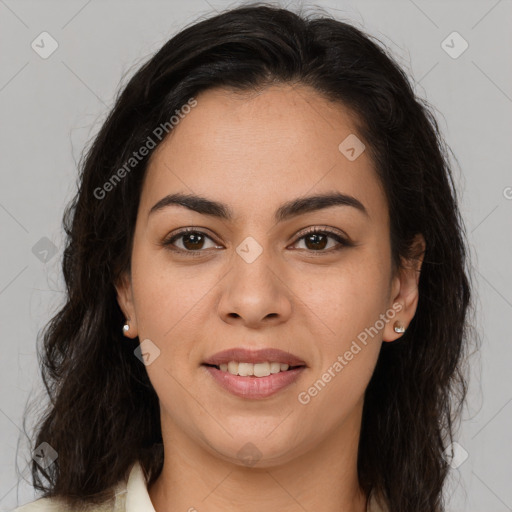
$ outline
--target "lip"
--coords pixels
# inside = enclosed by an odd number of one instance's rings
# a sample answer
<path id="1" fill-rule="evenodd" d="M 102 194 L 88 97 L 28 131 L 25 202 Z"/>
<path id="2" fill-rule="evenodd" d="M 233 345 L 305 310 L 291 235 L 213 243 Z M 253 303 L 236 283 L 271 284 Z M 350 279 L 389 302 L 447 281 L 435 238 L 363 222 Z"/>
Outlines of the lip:
<path id="1" fill-rule="evenodd" d="M 217 365 L 224 364 L 233 361 L 251 363 L 274 362 L 285 363 L 291 366 L 307 366 L 305 362 L 293 354 L 278 349 L 268 348 L 259 349 L 259 350 L 240 348 L 232 348 L 217 353 L 205 360 L 202 364 Z M 259 379 L 264 379 L 264 376 Z"/>
<path id="2" fill-rule="evenodd" d="M 300 377 L 305 370 L 307 366 L 301 366 L 297 368 L 281 372 L 264 377 L 259 377 L 249 376 L 245 377 L 232 374 L 221 370 L 213 366 L 207 366 L 203 364 L 203 368 L 211 375 L 217 384 L 234 395 L 247 399 L 261 399 L 269 397 L 277 393 L 293 383 Z M 243 362 L 250 362 L 246 360 Z"/>

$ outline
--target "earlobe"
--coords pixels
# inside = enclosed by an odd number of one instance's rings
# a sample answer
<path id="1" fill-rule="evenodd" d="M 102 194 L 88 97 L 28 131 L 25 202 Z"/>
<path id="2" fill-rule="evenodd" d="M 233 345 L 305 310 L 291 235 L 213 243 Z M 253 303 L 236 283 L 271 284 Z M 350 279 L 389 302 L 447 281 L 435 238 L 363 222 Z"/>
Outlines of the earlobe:
<path id="1" fill-rule="evenodd" d="M 401 309 L 396 314 L 393 321 L 387 323 L 384 329 L 383 336 L 383 341 L 388 342 L 394 341 L 403 335 L 415 315 L 419 297 L 419 281 L 426 245 L 423 235 L 420 233 L 415 236 L 412 246 L 411 258 L 402 262 L 402 265 L 394 279 L 391 299 L 393 304 L 401 304 Z"/>
<path id="2" fill-rule="evenodd" d="M 123 334 L 129 338 L 133 338 L 137 336 L 137 329 L 133 299 L 132 289 L 130 276 L 126 274 L 123 274 L 115 286 L 116 290 L 118 304 L 126 319 L 124 323 L 121 327 Z"/>

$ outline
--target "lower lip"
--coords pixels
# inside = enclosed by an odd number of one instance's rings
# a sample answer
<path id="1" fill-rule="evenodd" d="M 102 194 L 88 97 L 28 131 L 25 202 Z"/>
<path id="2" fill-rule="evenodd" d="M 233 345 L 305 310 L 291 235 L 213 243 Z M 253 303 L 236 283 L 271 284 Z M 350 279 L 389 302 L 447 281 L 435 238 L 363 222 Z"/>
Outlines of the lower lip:
<path id="1" fill-rule="evenodd" d="M 232 374 L 210 366 L 202 365 L 210 374 L 220 386 L 235 395 L 243 398 L 252 399 L 262 399 L 273 395 L 284 388 L 295 382 L 306 368 L 304 366 L 263 377 L 259 377 L 249 376 L 245 377 Z"/>

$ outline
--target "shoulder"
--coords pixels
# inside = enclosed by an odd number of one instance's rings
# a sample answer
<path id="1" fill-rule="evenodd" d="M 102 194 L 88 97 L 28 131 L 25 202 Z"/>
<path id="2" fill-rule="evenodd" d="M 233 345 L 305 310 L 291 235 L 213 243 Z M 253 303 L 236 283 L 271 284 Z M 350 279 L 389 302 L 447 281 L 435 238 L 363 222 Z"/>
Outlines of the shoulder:
<path id="1" fill-rule="evenodd" d="M 52 497 L 47 498 L 41 498 L 15 509 L 11 512 L 71 512 L 68 506 L 62 498 Z M 115 512 L 123 510 L 112 501 L 101 505 L 91 506 L 81 509 L 81 512 Z"/>
<path id="2" fill-rule="evenodd" d="M 53 512 L 65 511 L 64 505 L 60 501 L 53 498 L 41 498 L 37 500 L 17 508 L 12 511 L 15 512 Z"/>
<path id="3" fill-rule="evenodd" d="M 386 504 L 385 501 L 381 495 L 378 495 L 372 491 L 370 494 L 367 512 L 389 512 L 389 509 Z"/>
<path id="4" fill-rule="evenodd" d="M 15 509 L 11 512 L 155 512 L 147 490 L 147 481 L 140 463 L 137 461 L 131 467 L 125 480 L 120 481 L 117 485 L 112 488 L 112 499 L 100 505 L 88 505 L 72 511 L 62 496 L 53 497 L 43 497 Z"/>
<path id="5" fill-rule="evenodd" d="M 113 489 L 113 498 L 106 502 L 96 505 L 87 505 L 71 511 L 65 500 L 61 497 L 46 497 L 38 499 L 15 509 L 11 512 L 125 512 L 126 508 L 126 481 L 120 482 Z"/>

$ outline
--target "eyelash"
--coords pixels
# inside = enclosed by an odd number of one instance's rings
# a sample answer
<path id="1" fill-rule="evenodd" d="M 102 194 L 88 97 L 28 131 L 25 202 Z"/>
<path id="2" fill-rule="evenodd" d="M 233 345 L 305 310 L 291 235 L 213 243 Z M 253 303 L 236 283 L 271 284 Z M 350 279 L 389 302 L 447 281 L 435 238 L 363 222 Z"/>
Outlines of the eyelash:
<path id="1" fill-rule="evenodd" d="M 319 250 L 317 251 L 304 249 L 310 253 L 327 254 L 341 250 L 344 247 L 352 247 L 354 244 L 336 232 L 327 227 L 321 229 L 314 227 L 315 228 L 310 228 L 294 241 L 293 244 L 294 245 L 307 236 L 313 234 L 320 234 L 327 235 L 337 241 L 340 245 L 337 247 L 326 250 Z M 216 243 L 215 240 L 204 232 L 194 228 L 186 228 L 164 240 L 161 245 L 163 245 L 166 249 L 191 256 L 199 256 L 206 251 L 204 249 L 198 250 L 186 250 L 174 247 L 173 243 L 184 235 L 192 233 L 203 235 Z"/>

